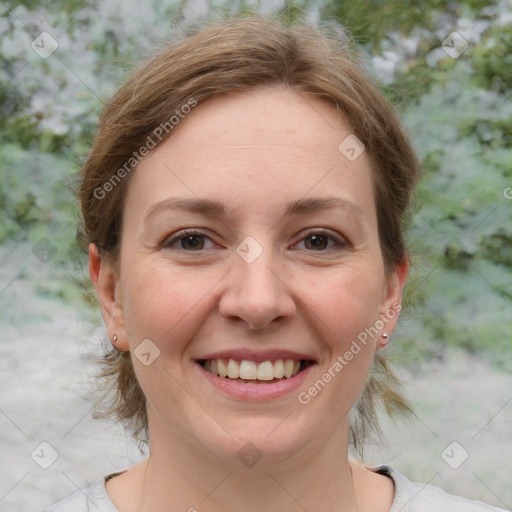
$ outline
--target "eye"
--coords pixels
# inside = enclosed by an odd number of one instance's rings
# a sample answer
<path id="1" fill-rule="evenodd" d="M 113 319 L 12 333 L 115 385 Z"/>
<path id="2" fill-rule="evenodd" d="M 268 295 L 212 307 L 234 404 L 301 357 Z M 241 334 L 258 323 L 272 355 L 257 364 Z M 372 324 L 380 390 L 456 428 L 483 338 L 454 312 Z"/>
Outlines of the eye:
<path id="1" fill-rule="evenodd" d="M 183 230 L 165 239 L 160 247 L 176 250 L 183 250 L 187 252 L 196 252 L 212 248 L 218 246 L 202 231 L 188 229 L 190 230 Z M 308 251 L 325 252 L 338 246 L 339 250 L 349 247 L 349 243 L 342 237 L 335 236 L 330 233 L 320 230 L 316 230 L 306 234 L 298 243 L 304 242 L 305 246 Z M 206 246 L 205 240 L 209 240 L 211 243 L 210 247 Z"/>
<path id="2" fill-rule="evenodd" d="M 210 240 L 203 232 L 195 230 L 183 230 L 165 239 L 161 246 L 163 248 L 167 248 L 180 250 L 184 250 L 190 252 L 198 251 L 210 248 L 212 247 L 205 247 L 205 239 Z"/>
<path id="3" fill-rule="evenodd" d="M 306 249 L 311 250 L 318 252 L 325 252 L 326 249 L 331 249 L 332 246 L 328 248 L 329 242 L 333 242 L 335 246 L 337 245 L 339 249 L 347 248 L 349 245 L 347 241 L 343 239 L 321 230 L 317 231 L 312 231 L 308 233 L 302 238 L 300 242 L 304 242 Z"/>

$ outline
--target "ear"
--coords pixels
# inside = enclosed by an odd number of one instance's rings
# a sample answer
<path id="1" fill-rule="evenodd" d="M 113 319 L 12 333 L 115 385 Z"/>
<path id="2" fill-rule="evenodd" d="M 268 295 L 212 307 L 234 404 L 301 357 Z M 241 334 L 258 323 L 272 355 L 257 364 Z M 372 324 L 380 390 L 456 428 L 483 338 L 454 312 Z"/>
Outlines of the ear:
<path id="1" fill-rule="evenodd" d="M 106 327 L 108 336 L 115 348 L 128 352 L 129 348 L 127 332 L 125 328 L 124 313 L 122 302 L 121 291 L 118 276 L 111 262 L 106 259 L 101 258 L 96 244 L 92 243 L 89 246 L 89 273 L 100 302 L 102 314 Z M 114 345 L 114 334 L 117 338 Z"/>
<path id="2" fill-rule="evenodd" d="M 403 262 L 395 265 L 392 270 L 387 275 L 383 295 L 383 299 L 380 308 L 380 319 L 385 324 L 381 332 L 390 335 L 396 326 L 401 309 L 402 295 L 409 272 L 410 266 L 408 255 L 405 255 Z"/>

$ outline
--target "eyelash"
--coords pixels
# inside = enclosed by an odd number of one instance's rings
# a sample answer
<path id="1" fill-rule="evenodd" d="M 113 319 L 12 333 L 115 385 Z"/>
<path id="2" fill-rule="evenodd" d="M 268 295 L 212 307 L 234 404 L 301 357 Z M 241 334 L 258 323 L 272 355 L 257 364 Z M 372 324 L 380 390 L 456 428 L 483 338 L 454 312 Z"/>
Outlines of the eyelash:
<path id="1" fill-rule="evenodd" d="M 192 229 L 185 229 L 165 239 L 161 245 L 161 248 L 172 249 L 172 245 L 180 240 L 189 236 L 202 236 L 211 240 L 212 239 L 203 232 Z M 349 242 L 343 239 L 341 239 L 322 229 L 312 230 L 304 234 L 302 238 L 298 241 L 300 242 L 313 235 L 319 235 L 324 236 L 329 240 L 335 242 L 339 247 L 339 249 L 345 249 L 349 248 Z M 208 249 L 203 249 L 195 251 L 179 248 L 178 250 L 191 253 L 198 252 Z M 326 252 L 333 248 L 315 251 L 313 250 L 307 252 Z"/>

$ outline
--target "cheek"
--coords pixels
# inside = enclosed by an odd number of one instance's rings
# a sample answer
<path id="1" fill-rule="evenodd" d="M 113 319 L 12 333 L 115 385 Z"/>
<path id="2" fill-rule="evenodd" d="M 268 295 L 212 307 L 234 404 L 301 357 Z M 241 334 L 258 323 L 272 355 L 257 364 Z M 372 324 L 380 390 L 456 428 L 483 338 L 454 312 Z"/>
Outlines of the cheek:
<path id="1" fill-rule="evenodd" d="M 309 388 L 302 388 L 300 398 L 316 407 L 319 415 L 325 414 L 326 410 L 331 411 L 332 421 L 338 422 L 349 413 L 364 388 L 370 371 L 374 356 L 375 339 L 371 330 L 378 318 L 380 288 L 376 286 L 377 280 L 375 274 L 354 271 L 340 272 L 337 278 L 333 275 L 327 284 L 321 287 L 311 288 L 308 303 L 303 305 L 309 310 L 315 326 L 319 330 L 315 333 L 324 345 L 325 358 L 322 362 L 318 377 Z"/>
<path id="2" fill-rule="evenodd" d="M 146 260 L 141 264 L 131 266 L 140 270 L 127 275 L 124 282 L 126 293 L 125 317 L 128 329 L 133 364 L 137 379 L 149 402 L 158 411 L 163 403 L 173 407 L 176 411 L 182 409 L 183 389 L 178 383 L 182 378 L 182 357 L 185 353 L 187 346 L 203 325 L 209 296 L 219 278 L 215 272 L 201 272 L 196 269 L 173 269 L 161 263 L 150 262 Z M 147 366 L 138 356 L 143 351 L 137 349 L 143 340 L 148 340 L 155 344 L 158 350 L 151 355 L 151 360 Z"/>
<path id="3" fill-rule="evenodd" d="M 149 338 L 163 351 L 178 347 L 182 339 L 184 344 L 189 337 L 193 335 L 192 331 L 200 328 L 201 322 L 199 318 L 204 303 L 208 301 L 208 294 L 213 289 L 218 279 L 217 274 L 211 271 L 207 272 L 202 272 L 197 269 L 189 268 L 174 269 L 161 263 L 156 263 L 146 260 L 143 264 L 133 265 L 138 271 L 125 276 L 124 280 L 125 286 L 123 295 L 126 299 L 123 304 L 127 329 L 135 347 L 142 339 Z"/>
<path id="4" fill-rule="evenodd" d="M 354 268 L 345 268 L 330 272 L 328 276 L 321 280 L 316 279 L 304 281 L 302 296 L 307 298 L 304 302 L 305 316 L 319 319 L 314 323 L 322 329 L 323 339 L 328 340 L 332 350 L 336 352 L 344 351 L 359 334 L 374 325 L 378 317 L 381 291 L 380 282 L 375 273 Z"/>

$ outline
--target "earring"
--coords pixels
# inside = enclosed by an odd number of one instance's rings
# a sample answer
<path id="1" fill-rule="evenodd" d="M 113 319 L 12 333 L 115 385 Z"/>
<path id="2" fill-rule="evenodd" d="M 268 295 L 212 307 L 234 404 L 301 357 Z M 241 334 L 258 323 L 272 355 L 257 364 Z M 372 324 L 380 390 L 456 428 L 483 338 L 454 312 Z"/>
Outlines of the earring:
<path id="1" fill-rule="evenodd" d="M 117 339 L 118 339 L 117 335 L 114 335 L 112 340 L 112 344 L 115 350 L 116 349 L 117 351 L 121 351 L 116 345 Z"/>
<path id="2" fill-rule="evenodd" d="M 382 348 L 386 346 L 388 344 L 389 340 L 389 335 L 386 333 L 382 333 L 381 336 L 383 339 L 383 340 L 380 344 L 380 345 Z"/>

